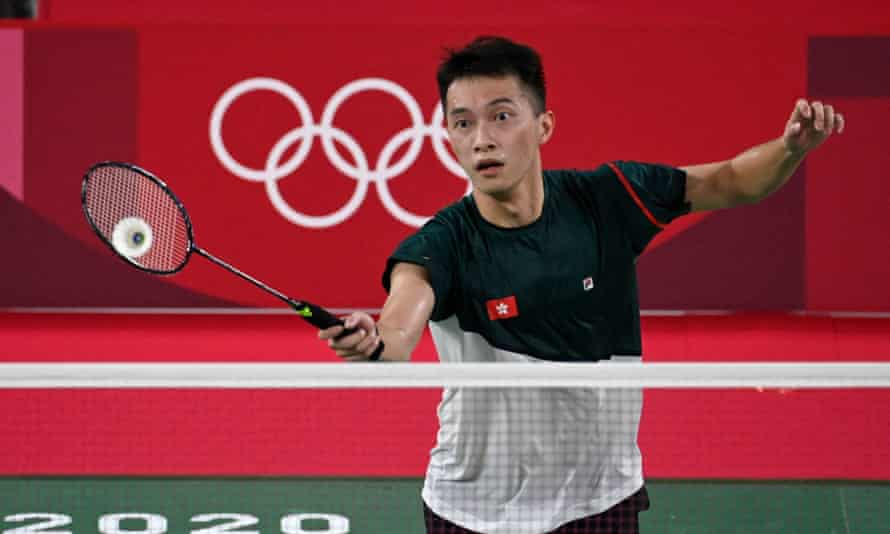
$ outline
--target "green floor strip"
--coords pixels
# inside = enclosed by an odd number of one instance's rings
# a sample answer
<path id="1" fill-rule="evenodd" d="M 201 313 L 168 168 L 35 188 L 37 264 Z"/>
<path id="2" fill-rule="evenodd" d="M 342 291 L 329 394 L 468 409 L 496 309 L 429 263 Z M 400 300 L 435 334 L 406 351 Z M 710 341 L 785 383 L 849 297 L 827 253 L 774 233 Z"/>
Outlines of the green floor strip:
<path id="1" fill-rule="evenodd" d="M 334 534 L 358 533 L 377 534 L 423 533 L 419 493 L 422 481 L 416 479 L 228 478 L 0 478 L 0 534 L 50 533 L 97 534 L 229 533 Z M 890 532 L 890 483 L 789 482 L 649 481 L 652 509 L 641 516 L 643 534 L 755 533 L 760 534 L 874 534 Z"/>

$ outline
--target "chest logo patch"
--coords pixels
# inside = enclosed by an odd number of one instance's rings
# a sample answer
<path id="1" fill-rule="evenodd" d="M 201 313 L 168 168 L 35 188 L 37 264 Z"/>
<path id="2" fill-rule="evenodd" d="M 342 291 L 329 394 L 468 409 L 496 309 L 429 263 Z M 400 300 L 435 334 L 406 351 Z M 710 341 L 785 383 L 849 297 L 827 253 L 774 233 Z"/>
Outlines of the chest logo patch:
<path id="1" fill-rule="evenodd" d="M 519 312 L 515 296 L 510 296 L 488 300 L 486 303 L 487 312 L 490 320 L 498 320 L 510 318 L 519 316 Z"/>
<path id="2" fill-rule="evenodd" d="M 584 291 L 589 291 L 593 289 L 594 287 L 594 282 L 592 277 L 585 277 L 582 282 L 582 286 Z"/>

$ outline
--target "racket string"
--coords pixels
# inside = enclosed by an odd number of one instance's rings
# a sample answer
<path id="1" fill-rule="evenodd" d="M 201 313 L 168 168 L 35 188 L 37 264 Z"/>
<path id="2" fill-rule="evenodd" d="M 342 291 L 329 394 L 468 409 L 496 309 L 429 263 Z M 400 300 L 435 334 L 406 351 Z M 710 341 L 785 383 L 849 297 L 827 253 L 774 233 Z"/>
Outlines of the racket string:
<path id="1" fill-rule="evenodd" d="M 184 214 L 172 196 L 160 184 L 130 168 L 112 165 L 103 165 L 95 168 L 87 177 L 85 206 L 99 233 L 119 254 L 138 266 L 154 271 L 164 273 L 173 272 L 182 266 L 187 258 L 190 246 L 188 227 Z M 141 234 L 134 244 L 130 242 L 135 232 Z M 115 236 L 115 228 L 127 241 L 122 244 L 120 235 Z M 119 225 L 128 225 L 121 229 Z"/>

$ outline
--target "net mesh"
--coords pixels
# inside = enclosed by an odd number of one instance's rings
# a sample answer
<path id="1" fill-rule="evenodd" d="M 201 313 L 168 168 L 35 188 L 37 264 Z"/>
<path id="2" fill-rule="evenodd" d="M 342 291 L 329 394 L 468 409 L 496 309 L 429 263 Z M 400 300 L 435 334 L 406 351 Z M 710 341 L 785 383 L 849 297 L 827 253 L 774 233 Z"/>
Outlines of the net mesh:
<path id="1" fill-rule="evenodd" d="M 84 206 L 91 220 L 101 237 L 113 247 L 118 254 L 142 268 L 159 273 L 170 273 L 180 268 L 187 260 L 190 248 L 190 238 L 185 216 L 171 195 L 158 183 L 137 171 L 125 166 L 110 164 L 98 166 L 91 170 L 85 181 Z"/>
<path id="2" fill-rule="evenodd" d="M 588 375 L 595 387 L 582 387 L 540 365 L 537 374 L 552 383 L 545 387 L 503 364 L 509 388 L 480 373 L 478 382 L 447 365 L 440 366 L 438 386 L 420 382 L 430 379 L 423 364 L 368 366 L 394 376 L 378 385 L 357 385 L 361 365 L 198 367 L 206 379 L 179 365 L 111 366 L 105 375 L 97 364 L 84 374 L 71 366 L 54 375 L 45 364 L 42 383 L 34 382 L 35 372 L 4 366 L 0 403 L 7 413 L 0 434 L 5 450 L 0 466 L 0 531 L 58 522 L 57 531 L 110 533 L 255 532 L 269 533 L 578 532 L 857 532 L 885 532 L 890 516 L 890 463 L 887 365 L 863 366 L 858 380 L 840 371 L 832 384 L 830 365 L 816 387 L 800 379 L 814 374 L 807 368 L 781 375 L 765 364 L 761 374 L 772 378 L 761 386 L 742 376 L 733 386 L 720 366 L 685 366 L 701 383 L 648 387 L 660 378 L 648 370 L 636 388 Z M 292 388 L 273 381 L 272 376 L 301 377 Z M 235 374 L 229 387 L 209 384 Z M 638 492 L 638 473 L 644 475 L 646 492 Z M 154 380 L 141 382 L 151 369 L 157 369 Z M 344 370 L 339 385 L 333 367 Z M 18 377 L 23 387 L 8 387 Z"/>

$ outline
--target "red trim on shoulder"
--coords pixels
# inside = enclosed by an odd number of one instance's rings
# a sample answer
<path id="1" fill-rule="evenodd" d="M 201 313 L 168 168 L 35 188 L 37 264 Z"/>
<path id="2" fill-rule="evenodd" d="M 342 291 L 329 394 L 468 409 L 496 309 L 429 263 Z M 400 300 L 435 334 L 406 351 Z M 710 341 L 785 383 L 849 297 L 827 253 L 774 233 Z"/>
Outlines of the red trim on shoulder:
<path id="1" fill-rule="evenodd" d="M 621 170 L 614 164 L 610 162 L 605 163 L 611 168 L 631 197 L 632 199 L 649 221 L 660 229 L 664 229 L 667 225 L 658 221 L 646 207 L 641 200 Z"/>

